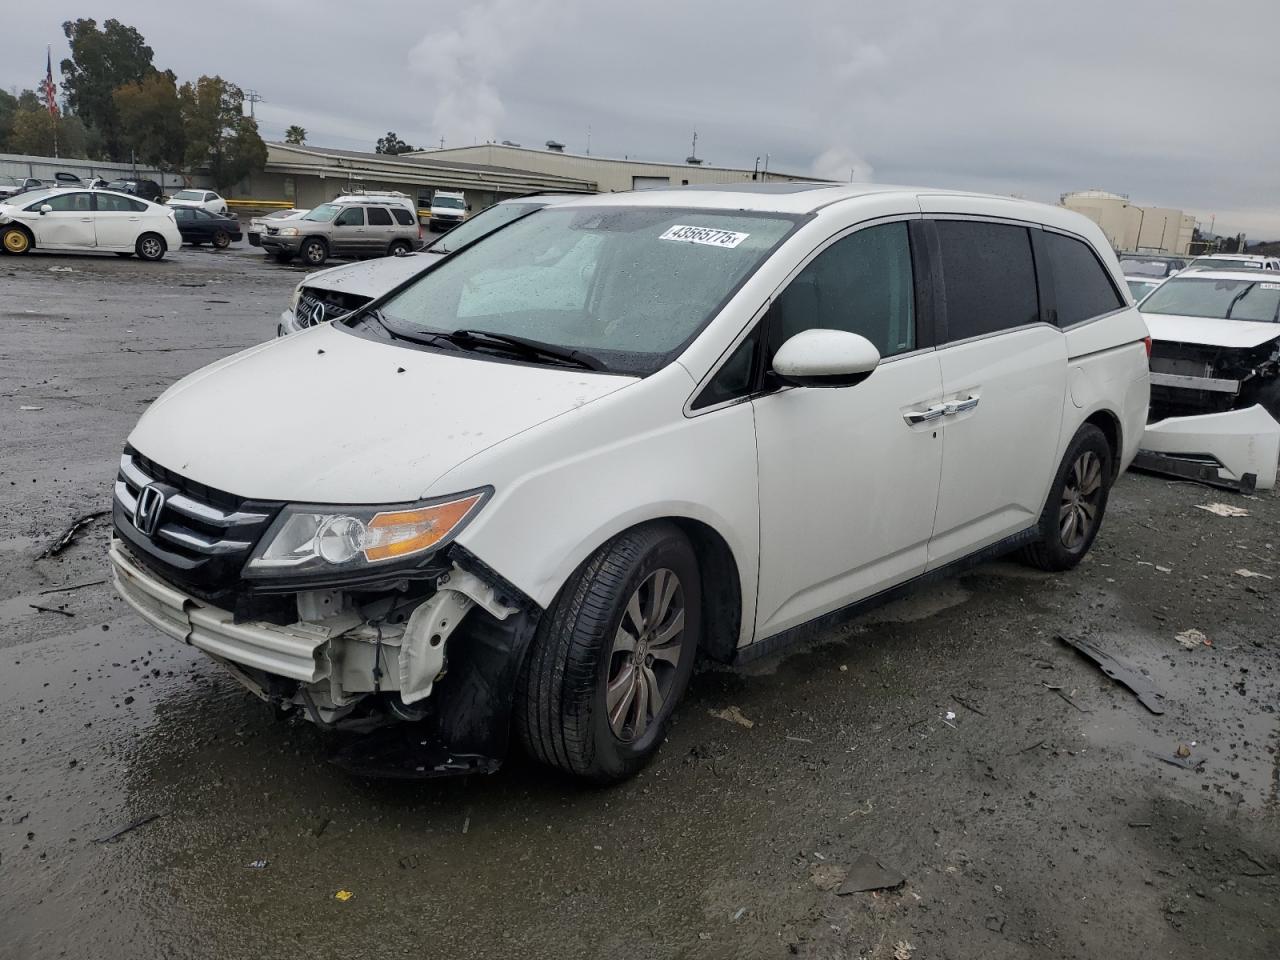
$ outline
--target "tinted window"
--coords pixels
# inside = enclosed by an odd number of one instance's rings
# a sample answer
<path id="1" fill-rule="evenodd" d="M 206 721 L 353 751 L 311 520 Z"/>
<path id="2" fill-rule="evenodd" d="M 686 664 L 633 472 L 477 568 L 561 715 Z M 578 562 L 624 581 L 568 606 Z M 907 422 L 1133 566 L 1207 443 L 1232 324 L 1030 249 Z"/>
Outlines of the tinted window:
<path id="1" fill-rule="evenodd" d="M 952 342 L 1028 324 L 1039 320 L 1039 307 L 1035 273 L 1028 230 L 1022 227 L 973 221 L 940 221 L 936 223 L 945 291 L 947 340 Z"/>
<path id="2" fill-rule="evenodd" d="M 913 272 L 906 223 L 891 223 L 858 231 L 832 244 L 804 268 L 778 297 L 770 311 L 770 355 L 792 336 L 807 329 L 835 329 L 858 333 L 870 340 L 884 357 L 914 349 L 915 340 Z"/>
<path id="3" fill-rule="evenodd" d="M 1124 305 L 1106 271 L 1088 244 L 1070 237 L 1044 230 L 1042 248 L 1048 259 L 1053 280 L 1056 321 L 1059 326 L 1068 326 L 1116 310 Z"/>
<path id="4" fill-rule="evenodd" d="M 27 208 L 39 210 L 42 206 L 47 204 L 56 212 L 66 212 L 70 211 L 87 212 L 92 209 L 92 197 L 89 193 L 71 192 L 55 194 Z"/>
<path id="5" fill-rule="evenodd" d="M 368 221 L 370 225 L 388 226 L 392 224 L 390 212 L 385 208 L 380 208 L 374 207 L 368 209 Z"/>
<path id="6" fill-rule="evenodd" d="M 364 209 L 359 207 L 351 207 L 342 211 L 334 222 L 338 226 L 364 225 Z"/>
<path id="7" fill-rule="evenodd" d="M 749 395 L 752 389 L 755 369 L 755 354 L 758 337 L 754 330 L 734 351 L 716 373 L 693 404 L 692 409 L 700 409 Z"/>
<path id="8" fill-rule="evenodd" d="M 407 210 L 399 208 L 395 208 L 391 211 L 397 223 L 404 225 L 412 225 L 415 221 L 415 217 Z"/>
<path id="9" fill-rule="evenodd" d="M 146 204 L 126 197 L 100 193 L 96 195 L 97 209 L 104 212 L 140 212 L 146 210 Z"/>
<path id="10" fill-rule="evenodd" d="M 189 208 L 178 208 L 174 210 L 175 219 L 179 221 L 184 221 L 193 219 L 192 215 L 193 211 Z"/>

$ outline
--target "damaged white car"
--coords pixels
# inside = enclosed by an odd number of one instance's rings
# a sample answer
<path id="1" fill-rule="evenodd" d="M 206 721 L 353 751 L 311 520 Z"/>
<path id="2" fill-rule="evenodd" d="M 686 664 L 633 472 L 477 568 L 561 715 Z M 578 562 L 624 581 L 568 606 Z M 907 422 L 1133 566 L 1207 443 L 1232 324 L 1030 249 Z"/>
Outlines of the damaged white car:
<path id="1" fill-rule="evenodd" d="M 1152 338 L 1150 419 L 1135 466 L 1235 489 L 1271 489 L 1275 484 L 1280 452 L 1280 275 L 1254 270 L 1190 270 L 1169 279 L 1145 298 L 1140 306 Z"/>

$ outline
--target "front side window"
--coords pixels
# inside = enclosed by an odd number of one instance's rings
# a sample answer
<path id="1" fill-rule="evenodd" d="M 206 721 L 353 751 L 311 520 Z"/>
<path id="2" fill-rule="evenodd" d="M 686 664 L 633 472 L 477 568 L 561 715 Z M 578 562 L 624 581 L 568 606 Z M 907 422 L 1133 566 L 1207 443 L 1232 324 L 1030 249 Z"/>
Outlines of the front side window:
<path id="1" fill-rule="evenodd" d="M 368 221 L 369 225 L 388 226 L 392 225 L 392 220 L 390 212 L 386 208 L 372 207 L 368 209 Z"/>
<path id="2" fill-rule="evenodd" d="M 936 225 L 945 292 L 946 340 L 952 342 L 1006 330 L 1036 322 L 1040 319 L 1037 285 L 1029 233 L 1025 227 L 976 221 L 938 221 Z"/>
<path id="3" fill-rule="evenodd" d="M 769 312 L 769 356 L 794 335 L 807 329 L 832 329 L 857 333 L 869 339 L 885 358 L 914 349 L 916 344 L 913 270 L 907 224 L 899 222 L 866 228 L 834 242 L 805 267 L 778 296 Z"/>
<path id="4" fill-rule="evenodd" d="M 1245 279 L 1218 279 L 1178 276 L 1167 281 L 1142 303 L 1143 313 L 1268 322 L 1280 322 L 1280 282 Z"/>
<path id="5" fill-rule="evenodd" d="M 455 334 L 459 329 L 527 338 L 565 350 L 576 350 L 602 361 L 610 371 L 647 375 L 664 366 L 702 329 L 734 291 L 794 228 L 796 218 L 772 214 L 642 207 L 595 206 L 538 210 L 447 258 L 382 304 L 381 314 L 392 330 L 432 345 L 432 334 Z"/>
<path id="6" fill-rule="evenodd" d="M 92 197 L 89 193 L 73 192 L 65 192 L 54 194 L 27 207 L 28 210 L 40 210 L 42 206 L 47 205 L 51 207 L 54 212 L 89 212 L 92 208 Z"/>
<path id="7" fill-rule="evenodd" d="M 436 253 L 448 253 L 455 252 L 507 224 L 546 205 L 542 203 L 503 203 L 492 206 L 454 228 L 427 248 Z"/>
<path id="8" fill-rule="evenodd" d="M 363 226 L 365 222 L 364 208 L 358 207 L 349 207 L 341 212 L 335 220 L 335 226 Z"/>
<path id="9" fill-rule="evenodd" d="M 1057 325 L 1065 327 L 1117 310 L 1125 305 L 1107 272 L 1089 245 L 1077 239 L 1045 230 L 1041 236 L 1042 243 L 1041 250 L 1048 258 L 1053 283 Z"/>

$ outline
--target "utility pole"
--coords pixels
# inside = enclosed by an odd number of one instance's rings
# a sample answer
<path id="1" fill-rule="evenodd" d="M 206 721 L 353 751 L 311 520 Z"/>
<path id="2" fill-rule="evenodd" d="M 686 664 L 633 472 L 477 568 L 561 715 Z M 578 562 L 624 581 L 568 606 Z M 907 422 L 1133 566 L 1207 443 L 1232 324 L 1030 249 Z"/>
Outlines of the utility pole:
<path id="1" fill-rule="evenodd" d="M 439 142 L 439 149 L 443 150 L 445 146 L 445 139 L 442 135 Z"/>
<path id="2" fill-rule="evenodd" d="M 586 155 L 590 157 L 591 151 L 591 125 L 587 125 Z"/>
<path id="3" fill-rule="evenodd" d="M 251 119 L 256 119 L 255 111 L 255 107 L 258 102 L 265 102 L 265 99 L 255 90 L 245 91 L 244 98 L 250 105 L 250 113 Z"/>

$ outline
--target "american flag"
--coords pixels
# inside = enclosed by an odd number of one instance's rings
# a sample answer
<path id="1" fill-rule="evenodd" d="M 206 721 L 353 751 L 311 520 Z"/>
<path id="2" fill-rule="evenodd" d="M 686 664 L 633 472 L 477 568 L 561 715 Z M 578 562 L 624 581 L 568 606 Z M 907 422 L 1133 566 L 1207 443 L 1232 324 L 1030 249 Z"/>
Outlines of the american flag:
<path id="1" fill-rule="evenodd" d="M 50 115 L 57 115 L 58 109 L 56 98 L 56 86 L 53 79 L 51 61 L 51 51 L 47 51 L 47 65 L 46 76 L 43 82 L 43 92 L 46 105 Z"/>

